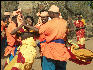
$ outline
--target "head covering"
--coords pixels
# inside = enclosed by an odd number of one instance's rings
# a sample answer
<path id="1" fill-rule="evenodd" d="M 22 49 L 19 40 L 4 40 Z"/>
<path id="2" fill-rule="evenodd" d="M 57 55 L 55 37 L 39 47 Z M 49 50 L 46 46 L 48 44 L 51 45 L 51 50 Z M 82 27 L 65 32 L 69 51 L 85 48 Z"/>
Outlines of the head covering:
<path id="1" fill-rule="evenodd" d="M 40 16 L 49 16 L 48 13 L 49 12 L 43 11 L 45 12 L 41 12 Z"/>
<path id="2" fill-rule="evenodd" d="M 13 11 L 13 16 L 19 15 L 16 13 L 18 11 Z"/>
<path id="3" fill-rule="evenodd" d="M 17 9 L 19 10 L 13 11 L 13 16 L 19 15 L 17 14 L 21 12 L 21 8 Z"/>
<path id="4" fill-rule="evenodd" d="M 4 15 L 10 15 L 12 13 L 9 12 L 5 12 Z"/>
<path id="5" fill-rule="evenodd" d="M 39 16 L 49 16 L 47 11 L 45 11 L 43 12 L 40 13 L 39 11 L 36 15 Z"/>
<path id="6" fill-rule="evenodd" d="M 59 8 L 57 6 L 53 5 L 49 8 L 48 12 L 49 11 L 55 12 L 59 12 Z"/>

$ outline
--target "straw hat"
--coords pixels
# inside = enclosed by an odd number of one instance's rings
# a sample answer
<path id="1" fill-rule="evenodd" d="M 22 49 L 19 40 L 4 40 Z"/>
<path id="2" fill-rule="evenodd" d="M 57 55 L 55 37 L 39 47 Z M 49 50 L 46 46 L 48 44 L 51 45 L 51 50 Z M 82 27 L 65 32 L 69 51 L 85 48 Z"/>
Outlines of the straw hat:
<path id="1" fill-rule="evenodd" d="M 55 12 L 59 12 L 59 8 L 57 6 L 53 5 L 49 8 L 48 12 L 49 11 Z"/>

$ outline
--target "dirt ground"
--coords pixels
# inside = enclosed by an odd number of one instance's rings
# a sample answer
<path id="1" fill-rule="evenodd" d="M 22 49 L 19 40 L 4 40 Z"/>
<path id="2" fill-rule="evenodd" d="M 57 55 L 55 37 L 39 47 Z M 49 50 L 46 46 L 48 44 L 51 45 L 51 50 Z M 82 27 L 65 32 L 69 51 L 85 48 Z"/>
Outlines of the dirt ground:
<path id="1" fill-rule="evenodd" d="M 92 64 L 84 65 L 79 65 L 68 60 L 67 62 L 67 66 L 66 70 L 93 70 L 93 59 L 91 63 Z M 41 65 L 40 55 L 39 52 L 39 48 L 37 47 L 36 49 L 38 54 L 37 55 L 37 56 L 33 64 L 32 69 L 33 70 L 42 70 Z M 93 51 L 93 37 L 86 39 L 86 44 L 85 44 L 87 49 L 89 49 Z M 2 69 L 3 67 L 2 66 L 4 63 L 6 59 L 7 58 L 2 58 L 1 61 L 1 66 L 1 70 L 3 70 L 5 69 Z"/>

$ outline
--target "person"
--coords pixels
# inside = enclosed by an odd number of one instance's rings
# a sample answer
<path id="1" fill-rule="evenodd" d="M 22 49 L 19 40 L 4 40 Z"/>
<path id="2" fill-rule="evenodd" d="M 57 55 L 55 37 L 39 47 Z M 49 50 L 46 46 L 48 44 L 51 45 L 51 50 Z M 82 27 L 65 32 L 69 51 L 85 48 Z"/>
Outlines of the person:
<path id="1" fill-rule="evenodd" d="M 41 54 L 42 58 L 42 70 L 66 70 L 66 63 L 67 65 L 66 60 L 68 60 L 70 57 L 69 51 L 68 53 L 66 46 L 65 48 L 65 44 L 64 40 L 63 40 L 66 35 L 67 27 L 67 21 L 61 18 L 59 18 L 60 13 L 59 12 L 59 8 L 57 6 L 53 5 L 52 5 L 48 11 L 49 15 L 49 17 L 52 19 L 50 20 L 44 24 L 40 26 L 39 33 L 41 35 L 39 39 L 40 39 Z"/>
<path id="2" fill-rule="evenodd" d="M 78 20 L 75 21 L 74 24 L 76 28 L 76 33 L 78 45 L 80 48 L 85 48 L 85 24 L 84 26 L 85 23 L 81 21 L 81 17 L 82 18 L 79 14 L 78 16 L 77 14 Z"/>
<path id="3" fill-rule="evenodd" d="M 10 62 L 12 60 L 11 57 L 12 56 L 13 58 L 14 54 L 15 56 L 14 51 L 16 47 L 14 47 L 16 44 L 16 35 L 12 35 L 10 34 L 12 30 L 16 28 L 17 27 L 16 16 L 12 17 L 12 19 L 11 24 L 10 22 L 6 30 L 6 33 L 8 46 L 6 47 L 4 56 L 8 56 L 6 55 L 11 54 L 10 58 Z"/>
<path id="4" fill-rule="evenodd" d="M 23 21 L 20 26 L 15 29 L 10 33 L 13 35 L 17 34 L 16 33 L 20 34 L 17 36 L 21 37 L 21 40 L 20 40 L 22 43 L 17 50 L 18 51 L 16 55 L 13 60 L 12 60 L 10 64 L 9 63 L 5 69 L 6 70 L 10 70 L 11 69 L 12 70 L 17 69 L 24 70 L 22 69 L 26 70 L 30 70 L 32 67 L 33 61 L 34 63 L 34 59 L 36 56 L 36 48 L 35 50 L 36 44 L 33 38 L 34 36 L 34 32 L 32 31 L 31 30 L 29 27 L 31 27 L 31 25 L 26 25 L 30 23 L 25 24 L 27 23 L 25 21 L 22 17 L 23 20 L 21 21 Z M 24 25 L 29 28 L 30 29 L 23 32 L 20 33 L 19 31 Z M 33 24 L 32 21 L 30 24 L 34 25 Z"/>
<path id="5" fill-rule="evenodd" d="M 27 25 L 32 26 L 33 26 L 34 21 L 33 17 L 29 16 L 26 16 L 25 18 Z M 29 31 L 29 28 L 25 27 L 24 28 Z"/>
<path id="6" fill-rule="evenodd" d="M 5 17 L 2 21 L 1 19 L 1 49 L 2 55 L 1 53 L 2 56 L 5 54 L 3 53 L 6 45 L 6 41 L 5 32 Z"/>
<path id="7" fill-rule="evenodd" d="M 41 25 L 45 24 L 47 21 L 51 20 L 51 18 L 49 16 L 47 11 L 46 10 L 42 10 L 36 14 L 38 17 L 38 22 L 34 27 L 38 28 L 39 29 Z"/>

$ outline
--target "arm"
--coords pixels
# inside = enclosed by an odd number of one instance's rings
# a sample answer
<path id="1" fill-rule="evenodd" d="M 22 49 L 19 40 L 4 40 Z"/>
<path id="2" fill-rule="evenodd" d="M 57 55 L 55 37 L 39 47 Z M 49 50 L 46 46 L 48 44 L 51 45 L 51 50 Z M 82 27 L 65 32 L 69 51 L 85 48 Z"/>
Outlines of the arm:
<path id="1" fill-rule="evenodd" d="M 16 33 L 18 30 L 22 28 L 23 24 L 20 25 L 20 26 L 15 29 L 11 32 L 12 35 Z"/>
<path id="2" fill-rule="evenodd" d="M 29 27 L 28 28 L 37 32 L 39 32 L 39 29 L 35 27 L 28 25 L 24 24 L 25 27 Z"/>

